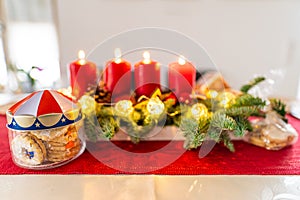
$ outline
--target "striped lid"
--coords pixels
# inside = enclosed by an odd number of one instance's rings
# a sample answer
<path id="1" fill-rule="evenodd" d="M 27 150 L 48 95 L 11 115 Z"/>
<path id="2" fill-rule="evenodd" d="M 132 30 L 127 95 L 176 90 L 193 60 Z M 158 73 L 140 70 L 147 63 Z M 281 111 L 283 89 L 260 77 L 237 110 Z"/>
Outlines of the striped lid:
<path id="1" fill-rule="evenodd" d="M 39 130 L 46 129 L 55 128 L 71 124 L 82 119 L 82 116 L 80 106 L 76 102 L 55 90 L 44 90 L 40 91 L 34 92 L 15 104 L 7 110 L 6 114 L 7 118 L 7 127 L 11 129 L 18 130 Z"/>

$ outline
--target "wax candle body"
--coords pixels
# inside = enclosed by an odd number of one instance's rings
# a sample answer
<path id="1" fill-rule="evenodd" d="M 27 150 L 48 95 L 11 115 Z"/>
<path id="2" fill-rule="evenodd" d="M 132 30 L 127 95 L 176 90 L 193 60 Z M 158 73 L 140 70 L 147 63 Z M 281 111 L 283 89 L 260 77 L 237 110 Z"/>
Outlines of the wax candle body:
<path id="1" fill-rule="evenodd" d="M 142 61 L 136 64 L 135 63 L 134 76 L 135 82 L 136 94 L 138 97 L 144 95 L 150 97 L 153 92 L 158 88 L 161 89 L 160 84 L 160 66 L 158 62 L 152 61 L 148 63 Z"/>
<path id="2" fill-rule="evenodd" d="M 186 63 L 182 65 L 177 62 L 176 62 L 169 64 L 169 87 L 174 93 L 178 99 L 180 99 L 185 100 L 191 93 L 193 88 L 195 84 L 196 76 L 196 70 L 194 66 L 190 63 L 188 62 L 184 62 Z"/>
<path id="3" fill-rule="evenodd" d="M 96 84 L 97 76 L 97 68 L 95 64 L 86 60 L 78 59 L 78 60 L 71 63 L 70 63 L 69 67 L 70 73 L 70 82 L 72 89 L 72 95 L 78 99 L 79 98 L 87 91 L 88 87 L 94 84 Z"/>
<path id="4" fill-rule="evenodd" d="M 107 63 L 103 73 L 103 80 L 106 85 L 107 91 L 112 92 L 113 96 L 117 95 L 118 96 L 122 94 L 130 94 L 131 84 L 131 67 L 130 63 L 122 59 L 120 62 L 110 61 Z"/>

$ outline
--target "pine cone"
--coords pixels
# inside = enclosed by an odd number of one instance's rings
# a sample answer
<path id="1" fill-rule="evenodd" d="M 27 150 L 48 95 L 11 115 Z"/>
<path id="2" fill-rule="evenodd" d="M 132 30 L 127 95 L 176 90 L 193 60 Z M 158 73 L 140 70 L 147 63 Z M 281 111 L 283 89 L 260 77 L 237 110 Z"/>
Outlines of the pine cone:
<path id="1" fill-rule="evenodd" d="M 98 84 L 94 94 L 94 98 L 97 103 L 110 103 L 111 101 L 111 96 L 112 96 L 111 92 L 108 91 L 106 87 L 104 82 L 102 81 L 100 81 L 99 84 Z"/>

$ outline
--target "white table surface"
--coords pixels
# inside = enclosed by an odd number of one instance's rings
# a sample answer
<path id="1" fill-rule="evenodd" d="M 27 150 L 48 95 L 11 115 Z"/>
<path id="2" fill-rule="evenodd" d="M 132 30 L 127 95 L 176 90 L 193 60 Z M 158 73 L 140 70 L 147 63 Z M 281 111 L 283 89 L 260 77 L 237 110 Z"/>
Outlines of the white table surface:
<path id="1" fill-rule="evenodd" d="M 3 200 L 46 200 L 50 199 L 61 200 L 90 200 L 98 199 L 121 200 L 137 200 L 146 199 L 153 200 L 198 199 L 207 199 L 212 200 L 216 199 L 233 200 L 253 200 L 257 199 L 268 200 L 300 200 L 300 176 L 202 176 L 169 176 L 147 175 L 15 175 L 9 176 L 5 176 L 0 176 L 0 199 Z"/>

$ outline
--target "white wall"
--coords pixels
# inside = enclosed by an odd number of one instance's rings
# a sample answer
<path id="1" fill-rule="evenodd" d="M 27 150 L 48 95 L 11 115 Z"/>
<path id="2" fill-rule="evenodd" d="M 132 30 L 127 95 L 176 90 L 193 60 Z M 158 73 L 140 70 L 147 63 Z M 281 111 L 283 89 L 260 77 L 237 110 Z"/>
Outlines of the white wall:
<path id="1" fill-rule="evenodd" d="M 89 51 L 94 48 L 97 44 L 113 35 L 126 30 L 138 27 L 149 26 L 161 27 L 173 29 L 188 35 L 204 46 L 225 77 L 232 86 L 237 88 L 255 74 L 267 74 L 271 69 L 280 68 L 286 72 L 283 80 L 278 87 L 275 95 L 279 95 L 293 98 L 297 96 L 298 80 L 300 73 L 300 1 L 294 0 L 260 0 L 255 1 L 247 0 L 57 0 L 58 10 L 61 62 L 62 68 L 66 71 L 67 63 L 75 59 L 78 49 Z"/>

